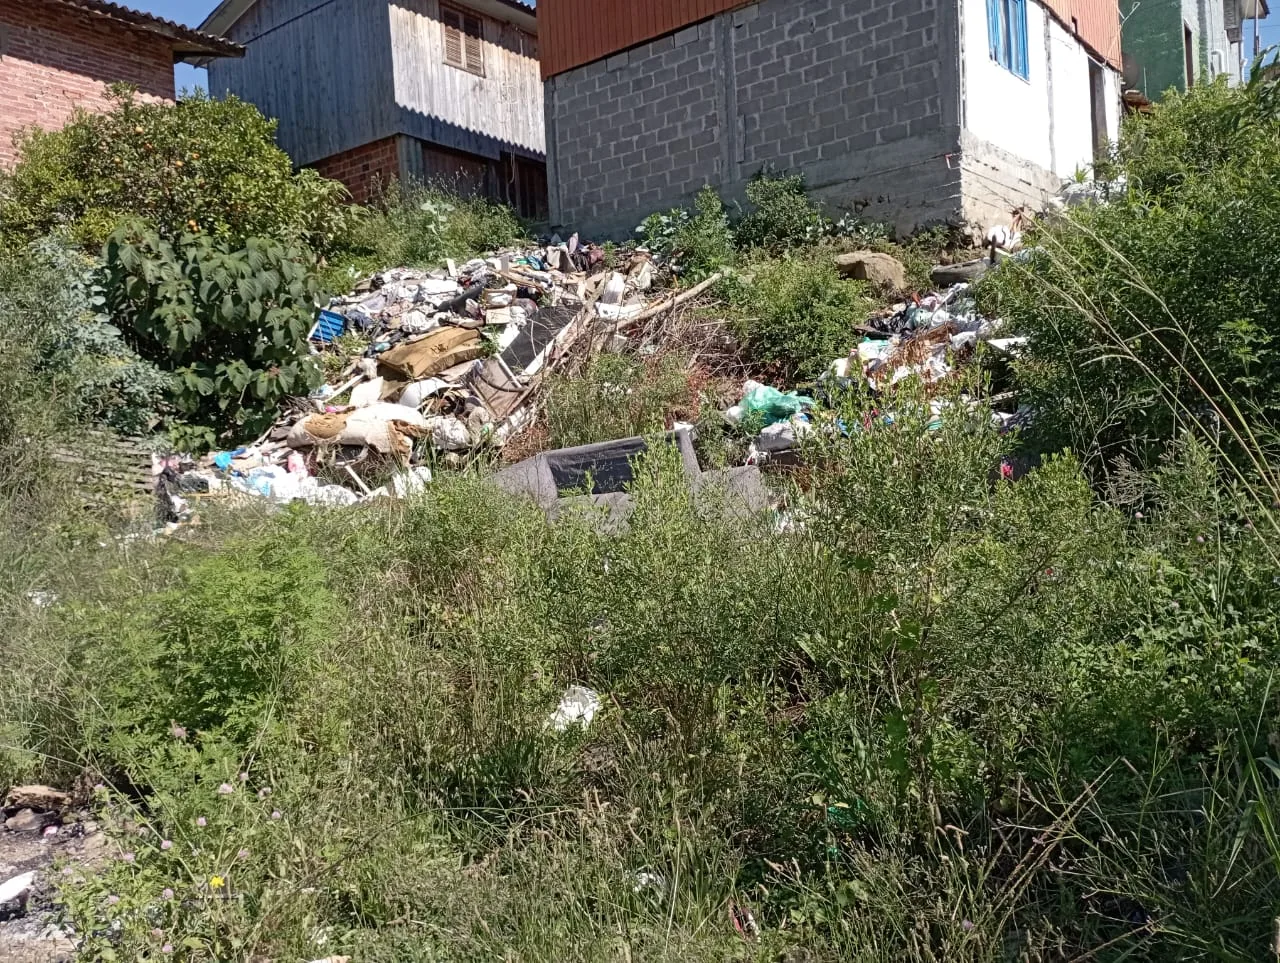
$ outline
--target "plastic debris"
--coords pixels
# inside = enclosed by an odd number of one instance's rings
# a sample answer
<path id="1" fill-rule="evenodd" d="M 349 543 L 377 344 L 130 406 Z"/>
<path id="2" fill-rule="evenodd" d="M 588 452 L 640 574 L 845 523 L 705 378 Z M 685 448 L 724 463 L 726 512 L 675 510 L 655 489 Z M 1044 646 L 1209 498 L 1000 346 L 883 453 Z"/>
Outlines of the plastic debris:
<path id="1" fill-rule="evenodd" d="M 633 877 L 633 892 L 638 894 L 648 889 L 665 889 L 667 885 L 665 877 L 652 871 L 642 870 L 635 873 Z"/>
<path id="2" fill-rule="evenodd" d="M 801 396 L 794 392 L 783 392 L 775 388 L 753 381 L 747 381 L 743 387 L 743 397 L 739 406 L 741 418 L 762 417 L 767 424 L 784 421 L 814 405 L 813 398 Z"/>
<path id="3" fill-rule="evenodd" d="M 581 686 L 574 685 L 567 688 L 560 701 L 559 705 L 549 720 L 550 727 L 558 732 L 562 732 L 579 723 L 583 729 L 588 728 L 601 706 L 598 694 L 592 690 Z"/>
<path id="4" fill-rule="evenodd" d="M 20 905 L 25 903 L 34 885 L 36 874 L 33 870 L 13 877 L 0 884 L 0 905 L 11 903 L 16 903 Z"/>

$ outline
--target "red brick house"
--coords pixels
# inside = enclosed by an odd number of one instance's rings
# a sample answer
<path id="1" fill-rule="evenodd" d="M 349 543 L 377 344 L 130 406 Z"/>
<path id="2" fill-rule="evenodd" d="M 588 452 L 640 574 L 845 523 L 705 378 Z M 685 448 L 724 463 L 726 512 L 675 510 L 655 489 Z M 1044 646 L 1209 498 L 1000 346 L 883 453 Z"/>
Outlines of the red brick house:
<path id="1" fill-rule="evenodd" d="M 243 48 L 227 40 L 103 0 L 0 0 L 0 168 L 11 166 L 16 158 L 13 142 L 18 131 L 34 125 L 53 130 L 65 124 L 77 108 L 93 110 L 106 104 L 106 85 L 122 81 L 134 85 L 144 98 L 167 101 L 175 100 L 174 63 L 184 60 L 243 56 Z"/>

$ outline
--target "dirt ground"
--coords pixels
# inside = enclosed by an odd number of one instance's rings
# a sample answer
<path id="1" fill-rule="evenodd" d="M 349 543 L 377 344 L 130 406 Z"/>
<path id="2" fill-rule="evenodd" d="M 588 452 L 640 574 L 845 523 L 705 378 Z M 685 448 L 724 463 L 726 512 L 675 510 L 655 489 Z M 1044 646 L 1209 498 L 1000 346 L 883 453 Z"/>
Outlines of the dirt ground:
<path id="1" fill-rule="evenodd" d="M 36 820 L 11 817 L 7 823 L 0 814 L 0 884 L 29 871 L 37 871 L 36 881 L 25 907 L 14 904 L 0 905 L 0 963 L 63 963 L 77 958 L 72 936 L 62 925 L 52 899 L 54 889 L 51 879 L 55 860 L 61 859 L 88 867 L 105 856 L 107 840 L 93 824 L 74 814 L 45 814 L 32 829 L 27 824 Z"/>

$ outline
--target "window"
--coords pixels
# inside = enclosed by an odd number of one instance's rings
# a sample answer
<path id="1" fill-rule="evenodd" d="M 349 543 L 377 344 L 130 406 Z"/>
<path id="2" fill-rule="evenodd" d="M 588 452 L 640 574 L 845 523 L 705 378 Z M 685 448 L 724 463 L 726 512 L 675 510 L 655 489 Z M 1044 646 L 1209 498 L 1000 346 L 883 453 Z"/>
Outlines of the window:
<path id="1" fill-rule="evenodd" d="M 440 9 L 444 43 L 444 60 L 446 64 L 483 76 L 484 72 L 483 53 L 483 22 L 481 17 L 442 5 Z"/>
<path id="2" fill-rule="evenodd" d="M 993 60 L 1023 79 L 1028 79 L 1026 0 L 987 0 L 987 8 L 990 54 Z"/>

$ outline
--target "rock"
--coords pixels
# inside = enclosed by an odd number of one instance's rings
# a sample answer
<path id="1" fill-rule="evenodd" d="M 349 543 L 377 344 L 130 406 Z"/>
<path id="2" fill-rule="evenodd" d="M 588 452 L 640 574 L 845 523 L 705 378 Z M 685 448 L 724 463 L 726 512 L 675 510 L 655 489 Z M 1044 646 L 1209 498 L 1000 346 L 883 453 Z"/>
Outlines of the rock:
<path id="1" fill-rule="evenodd" d="M 68 794 L 47 786 L 37 785 L 12 787 L 4 798 L 4 809 L 29 809 L 44 812 L 59 812 L 67 806 L 69 801 Z"/>
<path id="2" fill-rule="evenodd" d="M 940 289 L 947 288 L 958 283 L 971 283 L 984 275 L 990 267 L 990 263 L 985 257 L 951 265 L 937 265 L 932 268 L 931 279 L 934 285 Z"/>
<path id="3" fill-rule="evenodd" d="M 836 265 L 842 276 L 846 278 L 867 281 L 883 289 L 899 291 L 906 289 L 906 270 L 903 264 L 895 258 L 887 254 L 869 251 L 858 251 L 837 256 Z"/>
<path id="4" fill-rule="evenodd" d="M 26 832 L 37 832 L 41 830 L 47 821 L 43 815 L 35 813 L 30 809 L 24 809 L 16 814 L 7 818 L 4 824 L 4 829 L 9 832 L 21 833 Z"/>

